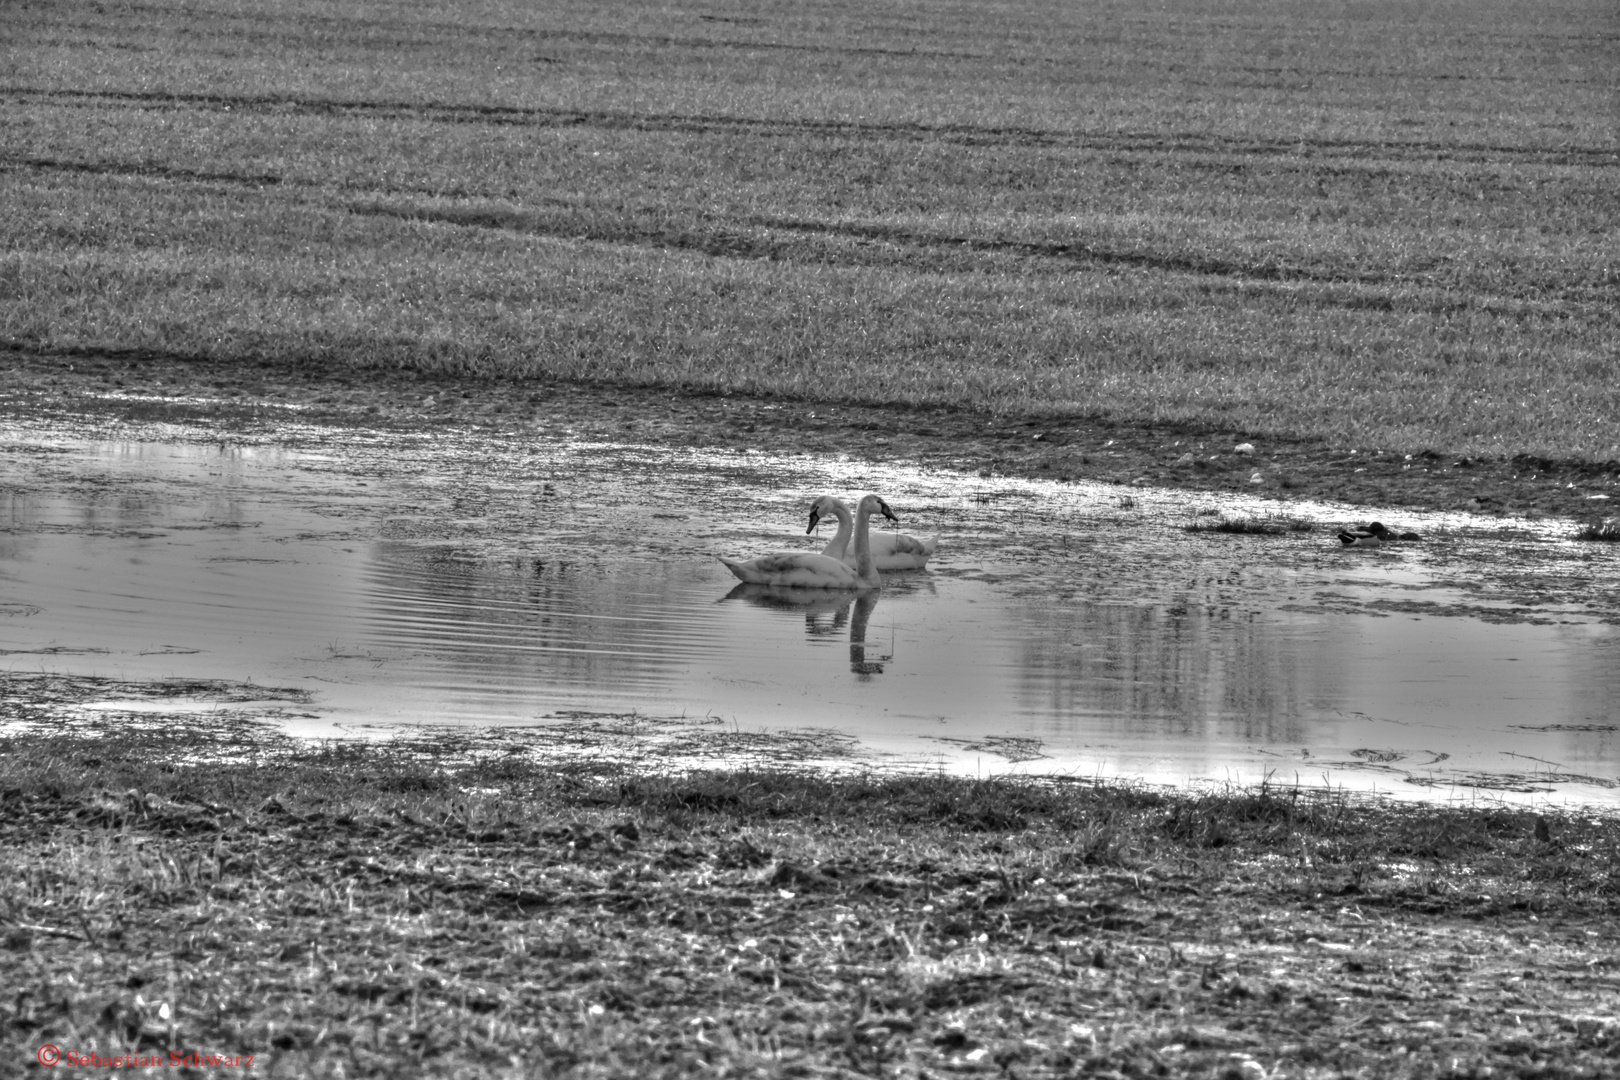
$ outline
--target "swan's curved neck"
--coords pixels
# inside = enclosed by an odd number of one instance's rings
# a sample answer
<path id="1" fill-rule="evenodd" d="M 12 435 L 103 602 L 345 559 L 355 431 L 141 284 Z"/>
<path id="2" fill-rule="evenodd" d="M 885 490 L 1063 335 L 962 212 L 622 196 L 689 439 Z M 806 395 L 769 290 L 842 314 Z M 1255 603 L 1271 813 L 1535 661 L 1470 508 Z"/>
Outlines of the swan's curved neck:
<path id="1" fill-rule="evenodd" d="M 834 499 L 829 502 L 830 511 L 836 516 L 838 523 L 837 530 L 833 539 L 823 553 L 842 558 L 847 549 L 853 528 L 853 521 L 849 508 L 840 500 Z"/>
<path id="2" fill-rule="evenodd" d="M 854 529 L 854 550 L 857 574 L 863 581 L 875 582 L 880 580 L 875 565 L 871 551 L 869 531 L 872 508 L 864 498 L 857 511 Z"/>

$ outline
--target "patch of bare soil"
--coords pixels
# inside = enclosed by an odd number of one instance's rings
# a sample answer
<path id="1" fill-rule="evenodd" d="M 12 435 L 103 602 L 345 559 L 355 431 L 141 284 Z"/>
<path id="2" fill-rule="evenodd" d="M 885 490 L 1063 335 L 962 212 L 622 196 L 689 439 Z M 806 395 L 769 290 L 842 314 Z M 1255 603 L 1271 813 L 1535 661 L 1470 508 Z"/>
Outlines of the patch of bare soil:
<path id="1" fill-rule="evenodd" d="M 1411 455 L 1304 440 L 1264 439 L 1245 432 L 1125 424 L 1099 419 L 997 417 L 963 410 L 842 405 L 764 398 L 676 393 L 664 388 L 427 378 L 412 373 L 327 371 L 210 363 L 147 355 L 43 356 L 0 351 L 0 409 L 72 418 L 98 414 L 156 420 L 166 417 L 216 423 L 224 429 L 269 431 L 288 416 L 360 426 L 413 427 L 452 422 L 680 446 L 757 448 L 780 452 L 849 453 L 874 460 L 901 459 L 981 473 L 1271 495 L 1280 500 L 1329 499 L 1374 506 L 1589 519 L 1613 516 L 1620 493 L 1620 462 L 1589 463 L 1529 457 L 1463 458 L 1434 451 Z"/>
<path id="2" fill-rule="evenodd" d="M 1501 811 L 1382 807 L 1268 791 L 1213 796 L 930 778 L 831 781 L 771 772 L 674 777 L 531 764 L 514 756 L 458 763 L 356 746 L 287 752 L 260 764 L 178 760 L 116 736 L 99 743 L 33 737 L 0 743 L 0 967 L 11 989 L 0 1002 L 0 1061 L 233 1061 L 197 1075 L 225 1075 L 248 1059 L 267 1076 L 761 1076 L 1436 1077 L 1607 1077 L 1620 1050 L 1614 832 L 1602 821 Z"/>

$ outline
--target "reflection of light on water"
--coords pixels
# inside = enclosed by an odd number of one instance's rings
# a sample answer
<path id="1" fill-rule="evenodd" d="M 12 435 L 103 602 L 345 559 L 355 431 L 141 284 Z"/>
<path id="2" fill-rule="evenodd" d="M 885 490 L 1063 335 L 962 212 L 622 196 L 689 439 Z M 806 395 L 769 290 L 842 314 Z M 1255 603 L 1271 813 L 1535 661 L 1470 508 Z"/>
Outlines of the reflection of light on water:
<path id="1" fill-rule="evenodd" d="M 164 699 L 109 699 L 82 703 L 77 707 L 86 712 L 112 712 L 134 714 L 159 714 L 168 715 L 188 713 L 195 714 L 217 713 L 221 707 L 219 703 L 172 698 Z"/>
<path id="2" fill-rule="evenodd" d="M 1189 496 L 1136 488 L 1126 508 L 1115 488 L 915 473 L 897 465 L 515 440 L 449 433 L 324 439 L 320 455 L 265 448 L 114 442 L 3 462 L 30 490 L 0 497 L 0 652 L 10 664 L 128 679 L 227 678 L 312 691 L 316 703 L 280 720 L 299 734 L 379 730 L 365 725 L 527 725 L 567 710 L 721 719 L 742 737 L 809 728 L 858 736 L 857 762 L 971 773 L 1035 772 L 1173 782 L 1294 782 L 1440 797 L 1507 797 L 1515 787 L 1616 802 L 1620 637 L 1592 616 L 1620 611 L 1615 558 L 1548 541 L 1553 526 L 1527 525 L 1507 540 L 1482 533 L 1488 522 L 1456 515 L 1400 515 L 1400 524 L 1431 537 L 1420 545 L 1346 554 L 1327 531 L 1276 538 L 1185 533 Z M 882 489 L 910 532 L 945 535 L 933 572 L 893 576 L 882 594 L 777 596 L 739 591 L 712 556 L 815 549 L 826 539 L 803 535 L 803 509 L 817 493 Z M 1303 503 L 1289 512 L 1337 523 L 1366 513 Z M 1264 513 L 1272 504 L 1239 497 L 1219 502 L 1230 513 Z M 145 700 L 101 704 L 106 712 L 162 712 Z"/>

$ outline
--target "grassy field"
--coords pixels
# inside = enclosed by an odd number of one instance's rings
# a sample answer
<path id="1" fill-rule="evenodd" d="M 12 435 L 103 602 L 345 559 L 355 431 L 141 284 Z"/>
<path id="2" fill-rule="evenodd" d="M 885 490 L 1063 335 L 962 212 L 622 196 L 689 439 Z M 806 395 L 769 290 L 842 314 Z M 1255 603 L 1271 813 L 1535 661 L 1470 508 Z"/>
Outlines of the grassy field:
<path id="1" fill-rule="evenodd" d="M 1327 439 L 1378 448 L 1603 460 L 1620 457 L 1620 143 L 1616 21 L 1607 1 L 1335 5 L 1265 0 L 1165 3 L 708 3 L 98 3 L 67 0 L 0 6 L 0 342 L 43 353 L 106 349 L 362 370 L 394 366 L 478 376 L 540 376 L 868 402 L 948 402 L 1005 414 L 1101 416 Z"/>
<path id="2" fill-rule="evenodd" d="M 763 771 L 668 777 L 583 761 L 561 768 L 502 753 L 468 757 L 465 746 L 299 746 L 277 738 L 199 737 L 181 722 L 150 732 L 108 731 L 100 740 L 21 735 L 0 740 L 0 1070 L 10 1075 L 51 1046 L 62 1064 L 134 1057 L 119 1075 L 571 1077 L 1095 1076 L 1258 1080 L 1609 1077 L 1620 1046 L 1616 970 L 1620 855 L 1611 821 L 1497 809 L 1398 808 L 1279 790 L 1207 794 L 931 778 L 822 779 Z M 170 1062 L 222 1062 L 177 1074 Z"/>
<path id="3" fill-rule="evenodd" d="M 1513 3 L 1099 2 L 352 2 L 7 0 L 0 4 L 0 346 L 64 368 L 92 352 L 181 360 L 321 373 L 369 386 L 403 369 L 478 381 L 472 405 L 435 387 L 432 421 L 506 408 L 500 378 L 538 378 L 879 404 L 945 404 L 1021 418 L 1087 417 L 1328 440 L 1462 468 L 1471 456 L 1620 459 L 1620 71 L 1612 0 Z M 1198 795 L 1116 787 L 732 772 L 685 776 L 464 754 L 465 746 L 301 746 L 258 732 L 237 745 L 172 726 L 82 739 L 7 735 L 0 756 L 0 1075 L 58 1051 L 147 1059 L 126 1074 L 174 1075 L 175 1054 L 199 1076 L 1052 1076 L 1240 1078 L 1607 1077 L 1620 1047 L 1615 967 L 1620 859 L 1612 820 L 1497 809 L 1387 808 L 1275 790 Z M 1572 493 L 1580 473 L 1528 458 L 1500 468 Z M 1020 454 L 1063 443 L 1058 425 L 998 425 Z M 12 671 L 0 686 L 0 713 L 17 719 L 30 697 Z M 1137 434 L 1136 478 L 1172 438 Z M 1281 515 L 1209 524 L 1242 532 L 1291 527 Z M 877 430 L 866 418 L 823 437 L 836 449 Z M 1374 454 L 1321 464 L 1349 484 Z"/>

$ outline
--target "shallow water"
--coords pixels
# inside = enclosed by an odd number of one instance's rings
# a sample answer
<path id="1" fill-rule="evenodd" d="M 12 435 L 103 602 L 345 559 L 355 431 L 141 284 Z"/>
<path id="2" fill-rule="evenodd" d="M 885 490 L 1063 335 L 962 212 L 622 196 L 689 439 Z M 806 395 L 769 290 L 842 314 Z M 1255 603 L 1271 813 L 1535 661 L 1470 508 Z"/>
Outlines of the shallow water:
<path id="1" fill-rule="evenodd" d="M 1554 529 L 1452 515 L 1381 514 L 1425 541 L 1374 551 L 1342 551 L 1332 531 L 1367 512 L 1314 504 L 1288 508 L 1323 527 L 1277 537 L 1187 532 L 1200 511 L 1264 513 L 1276 504 L 1098 485 L 1050 484 L 754 453 L 706 453 L 457 432 L 380 435 L 289 429 L 265 445 L 206 443 L 198 430 L 145 430 L 138 439 L 81 440 L 18 426 L 0 435 L 0 660 L 5 669 L 143 680 L 229 680 L 308 692 L 295 707 L 266 694 L 276 720 L 298 734 L 377 733 L 425 725 L 541 727 L 630 714 L 654 720 L 685 716 L 693 731 L 796 733 L 783 752 L 841 763 L 973 773 L 1052 772 L 1176 783 L 1274 780 L 1444 798 L 1500 797 L 1614 803 L 1620 774 L 1620 563 L 1611 547 L 1560 542 Z M 714 557 L 817 547 L 802 531 L 814 495 L 880 490 L 914 533 L 945 538 L 929 572 L 890 575 L 883 593 L 865 598 L 741 589 Z M 671 756 L 733 744 L 673 739 Z M 108 699 L 101 710 L 137 713 L 137 703 Z M 841 738 L 802 739 L 807 727 Z"/>

